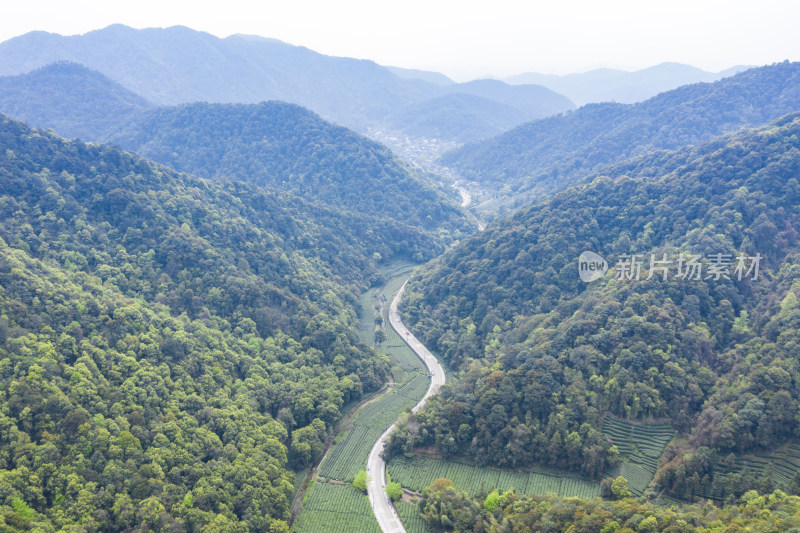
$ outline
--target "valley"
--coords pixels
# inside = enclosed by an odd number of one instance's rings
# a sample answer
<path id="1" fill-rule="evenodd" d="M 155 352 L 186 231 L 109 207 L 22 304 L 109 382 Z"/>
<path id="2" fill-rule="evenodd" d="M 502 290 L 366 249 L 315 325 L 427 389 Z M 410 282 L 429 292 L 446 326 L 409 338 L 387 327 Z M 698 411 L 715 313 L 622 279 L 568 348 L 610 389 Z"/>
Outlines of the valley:
<path id="1" fill-rule="evenodd" d="M 357 503 L 367 499 L 376 519 L 365 531 L 378 527 L 384 531 L 405 531 L 403 524 L 385 497 L 385 466 L 380 456 L 385 439 L 392 431 L 395 420 L 405 411 L 419 409 L 430 395 L 434 394 L 444 381 L 444 372 L 432 356 L 424 352 L 424 359 L 411 350 L 405 335 L 407 331 L 399 320 L 396 309 L 404 285 L 413 269 L 412 265 L 400 263 L 386 268 L 384 274 L 388 278 L 383 287 L 371 289 L 362 296 L 360 334 L 366 343 L 376 344 L 375 331 L 385 333 L 385 339 L 377 343 L 380 351 L 391 357 L 396 383 L 389 391 L 372 400 L 357 411 L 351 426 L 337 437 L 332 449 L 327 452 L 318 469 L 311 489 L 304 499 L 302 512 L 294 528 L 295 532 L 316 531 L 320 523 L 328 521 L 326 516 L 336 517 L 326 526 L 329 531 L 350 531 L 354 524 L 350 519 L 340 520 L 344 510 L 338 507 L 325 507 L 325 502 L 338 498 L 348 498 Z M 361 470 L 365 470 L 367 497 L 349 485 Z M 414 348 L 422 351 L 419 346 L 417 341 Z"/>
<path id="2" fill-rule="evenodd" d="M 286 40 L 243 33 L 221 33 L 165 24 L 142 28 L 119 23 L 77 34 L 21 30 L 0 40 L 0 533 L 295 533 L 341 532 L 442 533 L 642 533 L 779 532 L 800 530 L 800 66 L 796 58 L 757 61 L 731 48 L 725 68 L 702 68 L 650 55 L 649 66 L 583 69 L 570 72 L 565 64 L 538 72 L 538 63 L 570 53 L 571 46 L 549 42 L 508 54 L 517 75 L 496 55 L 481 78 L 416 66 L 441 63 L 443 50 L 428 48 L 416 63 L 393 60 L 424 41 L 405 16 L 377 5 L 358 14 L 399 24 L 370 29 L 370 43 L 408 29 L 382 56 L 379 47 L 352 57 Z M 477 72 L 489 47 L 505 42 L 502 34 L 485 43 L 474 36 L 493 25 L 496 13 L 463 6 L 444 21 L 431 4 L 426 11 L 443 37 L 463 23 L 475 47 L 460 72 Z M 544 12 L 530 39 L 559 24 Z M 272 22 L 294 8 L 287 4 L 269 15 Z M 338 4 L 325 15 L 343 24 Z M 344 39 L 311 27 L 321 40 Z M 522 39 L 510 23 L 507 44 Z M 583 10 L 568 18 L 579 27 Z M 361 26 L 349 26 L 355 44 Z"/>

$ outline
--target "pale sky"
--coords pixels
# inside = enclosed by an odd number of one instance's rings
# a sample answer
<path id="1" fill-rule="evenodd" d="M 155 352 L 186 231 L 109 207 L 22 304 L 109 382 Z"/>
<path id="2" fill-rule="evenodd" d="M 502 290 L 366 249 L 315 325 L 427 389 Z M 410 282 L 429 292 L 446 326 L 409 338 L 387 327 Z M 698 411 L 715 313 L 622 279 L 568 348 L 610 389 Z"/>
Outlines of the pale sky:
<path id="1" fill-rule="evenodd" d="M 182 25 L 223 37 L 235 33 L 256 34 L 307 47 L 325 54 L 371 59 L 385 65 L 437 70 L 459 80 L 486 75 L 504 76 L 529 71 L 564 74 L 604 66 L 634 70 L 667 61 L 676 61 L 715 71 L 739 64 L 760 65 L 786 60 L 800 60 L 800 0 L 751 1 L 729 0 L 573 0 L 527 1 L 347 0 L 220 1 L 120 0 L 0 0 L 0 41 L 35 29 L 70 35 L 121 23 L 137 28 Z"/>

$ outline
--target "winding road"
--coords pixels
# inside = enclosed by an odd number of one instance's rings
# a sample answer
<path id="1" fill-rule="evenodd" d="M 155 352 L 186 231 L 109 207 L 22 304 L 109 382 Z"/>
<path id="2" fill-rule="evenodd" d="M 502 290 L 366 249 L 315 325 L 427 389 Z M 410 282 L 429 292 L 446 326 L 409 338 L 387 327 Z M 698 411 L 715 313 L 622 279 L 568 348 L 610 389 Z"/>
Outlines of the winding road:
<path id="1" fill-rule="evenodd" d="M 471 195 L 467 189 L 458 185 L 457 188 L 461 196 L 462 200 L 461 207 L 466 207 L 470 204 L 472 200 Z"/>
<path id="2" fill-rule="evenodd" d="M 407 533 L 403 523 L 385 492 L 386 480 L 386 466 L 381 454 L 392 431 L 396 428 L 396 424 L 392 424 L 381 436 L 372 448 L 367 461 L 367 492 L 373 511 L 381 529 L 385 533 Z M 412 408 L 412 412 L 416 412 L 424 406 L 428 398 L 437 393 L 445 381 L 445 371 L 437 360 L 428 350 L 402 323 L 397 308 L 406 284 L 404 283 L 391 303 L 389 311 L 389 321 L 391 326 L 423 362 L 428 369 L 431 380 L 428 390 L 421 400 Z"/>

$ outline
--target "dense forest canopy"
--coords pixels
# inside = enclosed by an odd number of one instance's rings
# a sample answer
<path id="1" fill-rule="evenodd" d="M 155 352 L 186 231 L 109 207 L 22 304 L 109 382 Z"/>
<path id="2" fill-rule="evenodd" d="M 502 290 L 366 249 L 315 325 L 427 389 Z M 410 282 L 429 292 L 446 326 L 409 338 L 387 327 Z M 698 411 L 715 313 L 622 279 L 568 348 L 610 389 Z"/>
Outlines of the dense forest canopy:
<path id="1" fill-rule="evenodd" d="M 182 174 L 110 147 L 67 141 L 3 117 L 0 123 L 0 401 L 0 515 L 8 526 L 54 531 L 72 527 L 106 532 L 133 529 L 174 530 L 285 531 L 293 478 L 288 469 L 302 468 L 320 453 L 323 442 L 344 405 L 379 387 L 386 380 L 388 363 L 358 339 L 356 308 L 358 290 L 379 279 L 376 251 L 390 249 L 402 237 L 426 256 L 437 252 L 426 238 L 393 226 L 377 228 L 356 217 L 282 193 L 270 192 L 241 182 L 219 183 Z"/>
<path id="2" fill-rule="evenodd" d="M 637 104 L 602 103 L 586 105 L 575 111 L 523 124 L 499 136 L 462 147 L 444 155 L 441 161 L 464 176 L 502 193 L 513 205 L 522 206 L 537 192 L 556 190 L 575 183 L 589 173 L 610 164 L 659 149 L 675 149 L 743 128 L 760 126 L 800 108 L 800 63 L 786 62 L 748 70 L 716 82 L 688 85 L 658 95 Z"/>
<path id="3" fill-rule="evenodd" d="M 565 190 L 544 203 L 497 222 L 428 265 L 408 284 L 404 317 L 424 343 L 439 354 L 462 377 L 392 439 L 391 453 L 409 452 L 419 445 L 436 445 L 445 456 L 464 455 L 483 463 L 512 467 L 545 462 L 598 477 L 615 457 L 608 441 L 599 431 L 603 413 L 634 419 L 666 416 L 685 437 L 685 448 L 671 451 L 669 464 L 658 480 L 663 488 L 679 497 L 713 488 L 715 457 L 775 447 L 796 435 L 800 377 L 797 357 L 800 284 L 797 241 L 800 161 L 800 115 L 789 115 L 762 129 L 733 134 L 682 151 L 657 153 L 611 169 L 589 184 Z M 613 266 L 604 278 L 587 284 L 578 279 L 577 257 L 588 249 L 607 259 Z M 615 276 L 615 260 L 625 254 L 640 254 L 645 262 L 639 279 Z M 703 275 L 677 277 L 678 257 L 700 256 Z M 734 275 L 739 254 L 748 259 L 760 255 L 760 275 Z M 712 258 L 719 253 L 733 260 L 725 276 L 713 276 Z M 649 257 L 672 260 L 668 276 L 658 269 L 648 277 Z M 685 484 L 697 473 L 692 490 Z"/>
<path id="4" fill-rule="evenodd" d="M 717 531 L 767 533 L 796 531 L 800 526 L 800 497 L 790 496 L 779 490 L 763 495 L 751 490 L 729 505 L 720 508 L 710 504 L 677 507 L 638 501 L 623 496 L 616 501 L 595 499 L 559 498 L 553 495 L 523 497 L 511 491 L 503 492 L 495 491 L 472 498 L 460 490 L 449 479 L 440 478 L 426 488 L 419 503 L 419 509 L 422 517 L 433 531 L 471 531 L 476 533 L 523 532 L 574 533 L 676 533 Z"/>

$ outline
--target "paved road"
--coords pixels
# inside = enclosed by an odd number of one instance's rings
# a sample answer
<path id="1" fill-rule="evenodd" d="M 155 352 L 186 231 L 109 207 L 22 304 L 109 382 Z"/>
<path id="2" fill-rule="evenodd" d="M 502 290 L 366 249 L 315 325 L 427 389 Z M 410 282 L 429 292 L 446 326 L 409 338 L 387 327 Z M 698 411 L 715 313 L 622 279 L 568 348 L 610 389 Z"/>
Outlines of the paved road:
<path id="1" fill-rule="evenodd" d="M 373 447 L 368 458 L 367 465 L 368 482 L 367 487 L 369 499 L 375 515 L 381 529 L 385 533 L 406 533 L 404 526 L 394 507 L 389 501 L 385 493 L 386 477 L 386 466 L 381 454 L 391 432 L 395 429 L 394 423 L 380 438 Z M 389 311 L 389 321 L 392 327 L 397 333 L 422 360 L 426 366 L 431 376 L 431 382 L 425 396 L 413 407 L 412 412 L 416 412 L 423 407 L 429 397 L 438 392 L 440 388 L 445 382 L 445 374 L 443 368 L 436 359 L 414 335 L 403 325 L 398 312 L 397 307 L 405 287 L 405 282 L 391 303 Z"/>
<path id="2" fill-rule="evenodd" d="M 459 186 L 457 188 L 461 196 L 462 200 L 461 207 L 466 207 L 471 203 L 472 199 L 471 200 L 471 195 L 467 189 Z"/>

